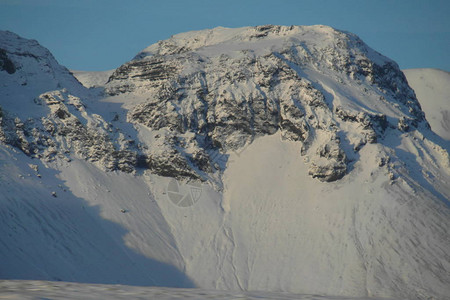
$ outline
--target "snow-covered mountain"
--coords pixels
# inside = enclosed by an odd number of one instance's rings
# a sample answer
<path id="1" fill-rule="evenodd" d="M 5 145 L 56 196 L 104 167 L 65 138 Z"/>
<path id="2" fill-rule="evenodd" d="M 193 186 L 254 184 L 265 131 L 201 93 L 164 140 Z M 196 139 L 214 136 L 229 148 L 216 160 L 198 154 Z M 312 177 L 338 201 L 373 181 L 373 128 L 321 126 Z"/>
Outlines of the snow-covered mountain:
<path id="1" fill-rule="evenodd" d="M 224 290 L 275 291 L 309 294 L 420 299 L 436 298 L 445 299 L 450 295 L 450 228 L 450 166 L 448 141 L 432 132 L 413 90 L 396 63 L 371 49 L 354 35 L 324 26 L 260 26 L 235 29 L 220 28 L 179 34 L 144 49 L 133 60 L 116 69 L 102 87 L 103 75 L 80 74 L 91 89 L 84 87 L 41 46 L 8 32 L 0 32 L 1 129 L 0 134 L 1 260 L 0 277 L 7 279 L 30 279 L 188 287 Z"/>
<path id="2" fill-rule="evenodd" d="M 445 140 L 450 141 L 450 73 L 437 69 L 409 69 L 403 71 L 407 78 L 409 84 L 414 90 L 430 125 L 432 130 Z"/>
<path id="3" fill-rule="evenodd" d="M 208 150 L 223 152 L 240 149 L 260 136 L 271 135 L 280 130 L 283 138 L 301 142 L 302 154 L 309 156 L 309 174 L 324 181 L 332 181 L 342 178 L 346 173 L 352 158 L 348 157 L 344 147 L 360 148 L 367 143 L 375 143 L 389 125 L 404 130 L 418 126 L 424 119 L 420 106 L 395 63 L 370 49 L 355 36 L 320 26 L 308 28 L 301 27 L 261 26 L 233 30 L 221 28 L 199 32 L 181 34 L 147 48 L 137 55 L 134 60 L 118 68 L 109 79 L 106 91 L 112 95 L 145 95 L 146 100 L 129 108 L 128 119 L 153 130 L 168 147 L 163 153 L 149 153 L 149 164 L 158 161 L 155 171 L 162 175 L 205 179 L 215 171 Z M 165 153 L 173 150 L 173 159 L 168 161 Z M 395 107 L 389 100 L 395 93 L 397 99 Z M 176 145 L 181 142 L 190 145 L 179 150 Z M 355 98 L 361 102 L 355 107 Z M 344 135 L 348 131 L 352 131 L 352 135 Z M 187 168 L 192 170 L 186 175 Z"/>

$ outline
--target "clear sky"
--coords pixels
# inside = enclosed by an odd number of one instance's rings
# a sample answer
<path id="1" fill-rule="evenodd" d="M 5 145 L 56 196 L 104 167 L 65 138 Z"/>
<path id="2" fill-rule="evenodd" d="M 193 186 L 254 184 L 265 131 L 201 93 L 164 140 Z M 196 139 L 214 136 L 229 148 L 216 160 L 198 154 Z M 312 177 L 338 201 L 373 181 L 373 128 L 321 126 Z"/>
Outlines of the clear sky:
<path id="1" fill-rule="evenodd" d="M 431 67 L 450 71 L 450 0 L 270 0 L 157 0 L 0 0 L 0 30 L 10 30 L 24 37 L 38 40 L 41 44 L 49 49 L 60 63 L 73 70 L 105 70 L 115 68 L 134 57 L 140 50 L 151 44 L 177 33 L 220 26 L 229 27 L 238 27 L 268 24 L 287 25 L 306 25 L 321 24 L 356 33 L 371 47 L 398 62 L 402 69 Z"/>

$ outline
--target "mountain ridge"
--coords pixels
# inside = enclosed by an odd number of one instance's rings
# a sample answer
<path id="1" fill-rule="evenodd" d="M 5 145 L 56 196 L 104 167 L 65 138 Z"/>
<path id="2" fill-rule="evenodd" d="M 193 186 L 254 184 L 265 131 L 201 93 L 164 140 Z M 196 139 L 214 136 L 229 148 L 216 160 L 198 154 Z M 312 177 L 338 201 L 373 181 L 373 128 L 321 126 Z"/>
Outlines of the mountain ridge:
<path id="1" fill-rule="evenodd" d="M 211 173 L 206 151 L 202 144 L 213 145 L 213 150 L 224 152 L 242 147 L 259 135 L 272 134 L 281 128 L 286 138 L 303 141 L 303 154 L 309 146 L 308 136 L 314 127 L 317 132 L 325 131 L 332 142 L 328 145 L 316 145 L 312 147 L 333 148 L 320 154 L 321 149 L 315 149 L 321 157 L 327 157 L 328 164 L 318 159 L 311 166 L 311 175 L 327 182 L 342 178 L 347 171 L 346 155 L 340 147 L 337 136 L 330 127 L 338 124 L 326 124 L 331 118 L 322 123 L 316 116 L 316 112 L 336 114 L 343 121 L 353 120 L 366 130 L 355 148 L 376 139 L 390 122 L 379 110 L 380 102 L 376 97 L 377 93 L 397 120 L 390 125 L 406 130 L 411 126 L 415 127 L 424 120 L 419 104 L 407 84 L 403 74 L 395 63 L 372 50 L 356 37 L 325 26 L 260 26 L 237 29 L 219 28 L 177 35 L 168 40 L 159 42 L 145 49 L 130 62 L 120 67 L 111 75 L 105 87 L 108 94 L 113 95 L 132 93 L 146 95 L 148 100 L 134 107 L 127 117 L 130 121 L 140 123 L 155 130 L 167 127 L 181 140 L 184 133 L 189 132 L 204 136 L 202 140 L 191 141 L 195 154 L 182 154 L 176 161 L 186 159 L 183 169 L 192 164 L 194 169 Z M 366 113 L 358 117 L 351 110 L 352 103 L 347 104 L 346 96 L 341 97 L 340 105 L 329 101 L 333 96 L 316 82 L 307 80 L 330 72 L 325 76 L 338 78 L 343 73 L 352 80 L 358 80 L 359 76 L 368 82 L 364 84 L 365 89 L 376 89 L 372 95 L 372 103 L 366 101 Z M 401 100 L 397 107 L 392 106 L 386 98 L 394 96 Z M 380 65 L 371 61 L 368 57 L 374 58 Z M 304 70 L 311 70 L 311 75 L 306 74 Z M 157 161 L 157 156 L 150 156 Z"/>

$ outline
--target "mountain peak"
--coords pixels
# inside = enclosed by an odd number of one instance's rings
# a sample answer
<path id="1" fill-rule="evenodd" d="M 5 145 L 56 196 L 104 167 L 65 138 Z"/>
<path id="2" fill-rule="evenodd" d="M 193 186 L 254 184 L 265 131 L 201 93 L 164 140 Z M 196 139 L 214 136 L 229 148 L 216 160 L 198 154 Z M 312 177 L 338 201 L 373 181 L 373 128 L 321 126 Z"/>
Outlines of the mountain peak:
<path id="1" fill-rule="evenodd" d="M 144 96 L 147 100 L 132 107 L 127 116 L 131 122 L 143 125 L 153 130 L 164 130 L 157 136 L 176 141 L 190 140 L 192 153 L 177 150 L 176 142 L 169 142 L 169 147 L 181 156 L 175 160 L 166 162 L 171 166 L 183 160 L 183 166 L 191 166 L 194 177 L 206 179 L 208 174 L 215 172 L 214 163 L 209 157 L 212 152 L 226 153 L 244 147 L 260 136 L 273 134 L 279 130 L 286 139 L 301 142 L 301 153 L 307 157 L 311 167 L 309 172 L 312 176 L 325 181 L 333 181 L 341 178 L 346 174 L 351 158 L 365 143 L 373 143 L 383 136 L 386 129 L 393 128 L 404 131 L 426 122 L 414 93 L 409 87 L 403 74 L 394 62 L 371 49 L 355 35 L 336 30 L 327 26 L 283 26 L 267 25 L 233 29 L 221 28 L 183 33 L 152 45 L 141 52 L 131 61 L 118 68 L 111 76 L 106 86 L 109 95 L 131 94 Z M 156 155 L 150 154 L 149 161 L 161 161 Z M 358 135 L 348 131 L 351 122 Z M 194 139 L 185 136 L 194 133 Z"/>
<path id="2" fill-rule="evenodd" d="M 34 99 L 40 94 L 49 91 L 64 88 L 74 92 L 83 90 L 83 88 L 67 69 L 59 64 L 48 49 L 40 45 L 37 41 L 23 38 L 9 31 L 0 31 L 0 81 L 3 87 L 0 91 L 1 105 L 3 108 L 23 118 L 40 116 L 39 112 L 34 113 L 32 108 Z M 20 93 L 15 92 L 21 89 Z"/>
<path id="3" fill-rule="evenodd" d="M 342 48 L 348 45 L 350 49 L 356 47 L 362 52 L 366 54 L 370 51 L 370 59 L 381 65 L 390 60 L 377 53 L 365 45 L 356 35 L 335 29 L 331 27 L 322 25 L 306 26 L 295 26 L 263 25 L 263 26 L 232 28 L 217 27 L 213 29 L 187 32 L 175 35 L 166 40 L 161 41 L 146 48 L 137 55 L 134 59 L 141 59 L 148 56 L 176 54 L 194 51 L 198 51 L 206 54 L 225 53 L 229 53 L 233 51 L 254 51 L 263 53 L 269 51 L 279 51 L 287 47 L 302 45 L 306 48 L 324 49 L 331 48 Z"/>

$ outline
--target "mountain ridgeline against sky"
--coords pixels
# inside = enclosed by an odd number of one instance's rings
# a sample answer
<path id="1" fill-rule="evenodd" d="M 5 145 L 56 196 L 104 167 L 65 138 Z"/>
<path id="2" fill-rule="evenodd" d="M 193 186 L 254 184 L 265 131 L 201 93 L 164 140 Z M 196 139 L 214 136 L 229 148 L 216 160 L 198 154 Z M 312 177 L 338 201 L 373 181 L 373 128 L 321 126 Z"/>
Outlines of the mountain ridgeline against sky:
<path id="1" fill-rule="evenodd" d="M 26 40 L 10 32 L 0 32 L 0 223 L 0 279 L 32 279 L 186 287 L 227 290 L 282 291 L 296 293 L 364 297 L 392 297 L 414 299 L 447 298 L 450 293 L 450 234 L 450 179 L 449 142 L 434 117 L 431 128 L 413 90 L 395 62 L 371 49 L 355 35 L 325 26 L 265 26 L 232 29 L 220 28 L 179 34 L 144 49 L 131 61 L 110 72 L 71 72 L 58 64 L 51 54 L 35 41 Z"/>
<path id="2" fill-rule="evenodd" d="M 395 63 L 370 49 L 356 36 L 323 26 L 305 27 L 259 26 L 254 28 L 232 29 L 217 28 L 212 30 L 181 34 L 147 48 L 137 55 L 135 59 L 118 68 L 110 77 L 106 86 L 106 92 L 111 95 L 135 94 L 145 96 L 146 100 L 134 105 L 127 114 L 127 120 L 135 124 L 141 124 L 152 130 L 153 134 L 164 149 L 135 149 L 122 142 L 119 148 L 114 146 L 115 137 L 106 130 L 93 130 L 87 126 L 63 103 L 65 99 L 81 116 L 84 111 L 83 104 L 74 104 L 78 99 L 65 91 L 54 92 L 45 85 L 47 81 L 62 87 L 49 65 L 58 65 L 46 50 L 39 49 L 47 61 L 41 64 L 41 70 L 52 76 L 49 80 L 42 79 L 44 86 L 32 83 L 49 92 L 32 101 L 52 110 L 51 118 L 63 142 L 51 135 L 44 124 L 24 124 L 23 129 L 42 127 L 35 134 L 34 141 L 22 141 L 13 134 L 6 134 L 11 143 L 22 144 L 24 152 L 49 158 L 55 156 L 45 152 L 49 145 L 42 142 L 52 140 L 58 150 L 62 144 L 73 144 L 78 154 L 89 160 L 100 160 L 105 168 L 133 172 L 136 166 L 147 167 L 162 176 L 207 180 L 224 169 L 212 157 L 243 148 L 259 136 L 270 135 L 280 130 L 283 138 L 301 142 L 301 154 L 309 157 L 309 174 L 323 181 L 333 181 L 341 178 L 347 173 L 352 154 L 346 153 L 345 148 L 354 147 L 350 152 L 357 152 L 364 144 L 377 142 L 387 128 L 407 131 L 422 124 L 427 125 L 422 111 L 403 74 Z M 27 64 L 14 75 L 27 84 L 24 74 L 33 64 Z M 9 71 L 16 68 L 5 54 L 4 65 Z M 12 55 L 29 55 L 29 50 L 19 53 L 9 50 Z M 95 120 L 103 123 L 104 128 L 114 125 L 104 120 Z M 5 130 L 13 133 L 19 131 L 11 124 L 12 128 Z M 345 80 L 356 84 L 357 92 L 353 85 L 346 84 Z M 351 129 L 351 139 L 345 132 Z M 342 86 L 337 92 L 333 85 Z M 83 138 L 78 137 L 82 130 Z"/>

